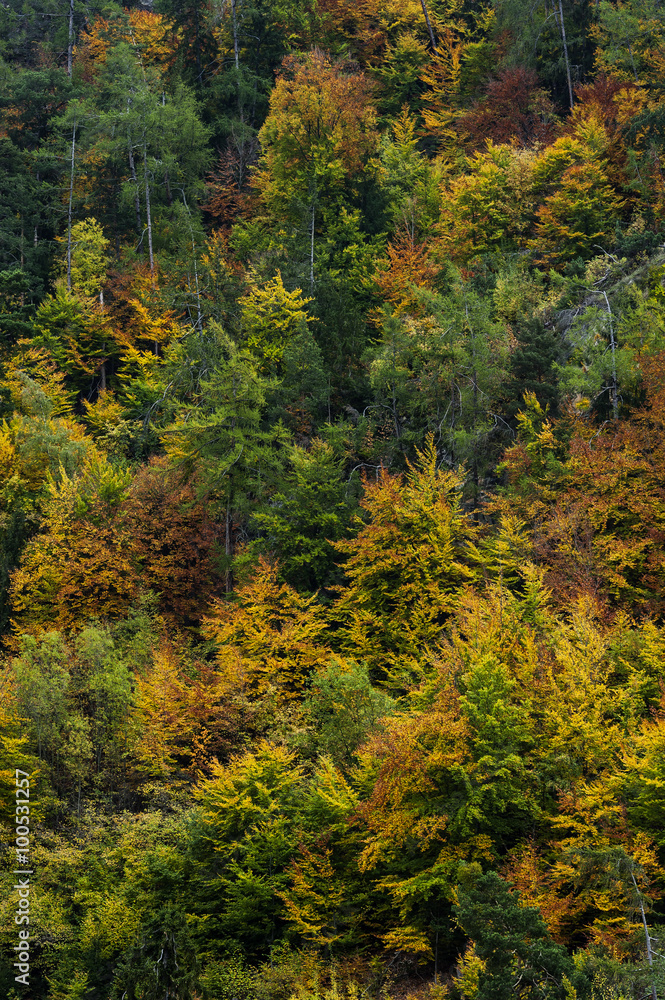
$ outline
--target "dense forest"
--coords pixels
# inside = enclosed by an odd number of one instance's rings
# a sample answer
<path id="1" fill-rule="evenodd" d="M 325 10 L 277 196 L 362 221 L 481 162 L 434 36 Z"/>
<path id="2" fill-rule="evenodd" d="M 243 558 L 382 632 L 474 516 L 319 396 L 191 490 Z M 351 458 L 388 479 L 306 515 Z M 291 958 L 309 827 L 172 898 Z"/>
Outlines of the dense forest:
<path id="1" fill-rule="evenodd" d="M 0 15 L 0 997 L 15 1000 L 642 1000 L 665 996 L 665 741 L 665 6 L 657 0 L 146 0 L 123 7 L 108 0 L 4 0 Z M 29 896 L 16 871 L 29 868 Z"/>

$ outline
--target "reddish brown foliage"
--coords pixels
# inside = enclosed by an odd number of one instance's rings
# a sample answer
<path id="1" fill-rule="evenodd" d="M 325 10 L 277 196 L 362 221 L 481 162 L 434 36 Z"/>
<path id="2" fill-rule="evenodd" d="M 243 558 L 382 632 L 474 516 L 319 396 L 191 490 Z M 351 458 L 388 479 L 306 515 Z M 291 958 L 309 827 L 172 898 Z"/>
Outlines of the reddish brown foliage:
<path id="1" fill-rule="evenodd" d="M 634 83 L 621 80 L 601 73 L 593 83 L 577 87 L 575 92 L 578 104 L 570 122 L 570 128 L 575 130 L 580 117 L 586 119 L 593 118 L 603 124 L 609 140 L 606 157 L 610 166 L 609 175 L 615 185 L 620 185 L 625 182 L 626 148 L 624 133 L 626 125 L 644 108 L 644 94 Z"/>
<path id="2" fill-rule="evenodd" d="M 205 212 L 214 220 L 214 224 L 228 230 L 239 218 L 249 217 L 253 209 L 251 194 L 251 190 L 248 186 L 250 169 L 256 161 L 259 145 L 255 142 L 248 148 L 235 149 L 230 146 L 220 155 L 216 169 L 209 176 L 207 182 L 207 199 L 203 207 Z"/>
<path id="3" fill-rule="evenodd" d="M 486 96 L 475 104 L 471 111 L 459 120 L 458 128 L 469 137 L 471 148 L 480 148 L 489 140 L 496 145 L 515 141 L 523 147 L 537 142 L 550 143 L 556 137 L 558 125 L 553 105 L 546 92 L 538 86 L 538 79 L 534 71 L 520 67 L 501 71 L 497 79 L 490 80 Z"/>
<path id="4" fill-rule="evenodd" d="M 547 569 L 546 581 L 561 606 L 568 606 L 579 594 L 586 593 L 610 607 L 624 607 L 634 613 L 663 614 L 665 604 L 665 353 L 643 360 L 644 382 L 648 403 L 627 421 L 609 422 L 599 430 L 582 421 L 575 421 L 567 457 L 555 472 L 539 473 L 529 446 L 520 444 L 508 452 L 506 466 L 515 491 L 506 506 L 532 523 L 535 559 Z"/>
<path id="5" fill-rule="evenodd" d="M 623 125 L 623 118 L 622 109 L 626 99 L 637 91 L 636 85 L 601 73 L 593 83 L 579 86 L 575 88 L 575 93 L 578 104 L 583 107 L 585 115 L 593 113 L 597 116 L 611 135 Z"/>
<path id="6" fill-rule="evenodd" d="M 160 609 L 167 619 L 187 624 L 198 621 L 214 595 L 221 593 L 221 580 L 214 569 L 214 552 L 220 528 L 210 517 L 203 503 L 196 500 L 192 487 L 177 485 L 165 470 L 163 461 L 155 458 L 150 465 L 142 468 L 134 480 L 126 510 L 133 523 L 133 554 L 146 586 L 160 593 Z"/>

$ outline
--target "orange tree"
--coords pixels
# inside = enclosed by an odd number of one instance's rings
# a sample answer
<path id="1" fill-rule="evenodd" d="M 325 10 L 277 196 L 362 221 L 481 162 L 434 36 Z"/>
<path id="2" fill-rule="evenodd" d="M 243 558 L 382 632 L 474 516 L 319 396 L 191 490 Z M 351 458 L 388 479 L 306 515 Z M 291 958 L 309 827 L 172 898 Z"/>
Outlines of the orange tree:
<path id="1" fill-rule="evenodd" d="M 547 570 L 547 581 L 562 603 L 583 592 L 636 613 L 662 611 L 663 545 L 665 538 L 665 497 L 662 484 L 662 446 L 664 426 L 663 354 L 642 361 L 647 403 L 629 420 L 613 421 L 599 429 L 578 419 L 572 423 L 567 449 L 555 436 L 553 426 L 532 408 L 539 405 L 533 399 L 519 419 L 520 433 L 518 443 L 506 452 L 505 466 L 509 483 L 508 492 L 496 503 L 525 519 L 530 525 L 535 557 Z"/>

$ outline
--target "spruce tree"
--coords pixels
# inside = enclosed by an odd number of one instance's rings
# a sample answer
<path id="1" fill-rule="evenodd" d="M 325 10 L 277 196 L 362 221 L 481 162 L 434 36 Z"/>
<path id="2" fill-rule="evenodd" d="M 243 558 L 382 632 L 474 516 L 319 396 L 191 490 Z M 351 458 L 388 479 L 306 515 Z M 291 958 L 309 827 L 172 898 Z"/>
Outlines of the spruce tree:
<path id="1" fill-rule="evenodd" d="M 477 1000 L 513 1000 L 517 996 L 563 998 L 566 994 L 564 978 L 571 982 L 575 974 L 572 961 L 564 949 L 553 940 L 538 908 L 522 905 L 518 892 L 495 872 L 489 870 L 472 885 L 458 887 L 458 904 L 454 909 L 458 922 L 473 943 L 476 954 L 485 964 L 479 975 Z"/>
<path id="2" fill-rule="evenodd" d="M 514 421 L 517 413 L 523 404 L 523 397 L 526 392 L 534 393 L 541 406 L 548 409 L 549 414 L 556 414 L 559 401 L 558 378 L 556 371 L 556 365 L 560 355 L 560 347 L 556 330 L 545 325 L 541 319 L 533 317 L 521 321 L 516 331 L 517 345 L 510 358 L 509 367 L 510 376 L 506 386 L 504 411 L 510 420 Z"/>

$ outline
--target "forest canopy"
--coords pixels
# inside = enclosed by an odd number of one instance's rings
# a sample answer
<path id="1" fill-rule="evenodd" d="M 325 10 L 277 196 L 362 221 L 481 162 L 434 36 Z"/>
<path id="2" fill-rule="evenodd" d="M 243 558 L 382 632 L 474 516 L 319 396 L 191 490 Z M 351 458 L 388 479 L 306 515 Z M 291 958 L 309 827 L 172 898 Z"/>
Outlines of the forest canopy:
<path id="1" fill-rule="evenodd" d="M 12 1000 L 654 1000 L 665 991 L 665 455 L 665 9 L 653 0 L 161 0 L 8 0 L 0 6 L 0 865 L 0 995 Z M 29 868 L 29 936 L 18 936 L 26 895 L 16 869 Z M 17 954 L 29 954 L 29 973 L 17 977 Z"/>

